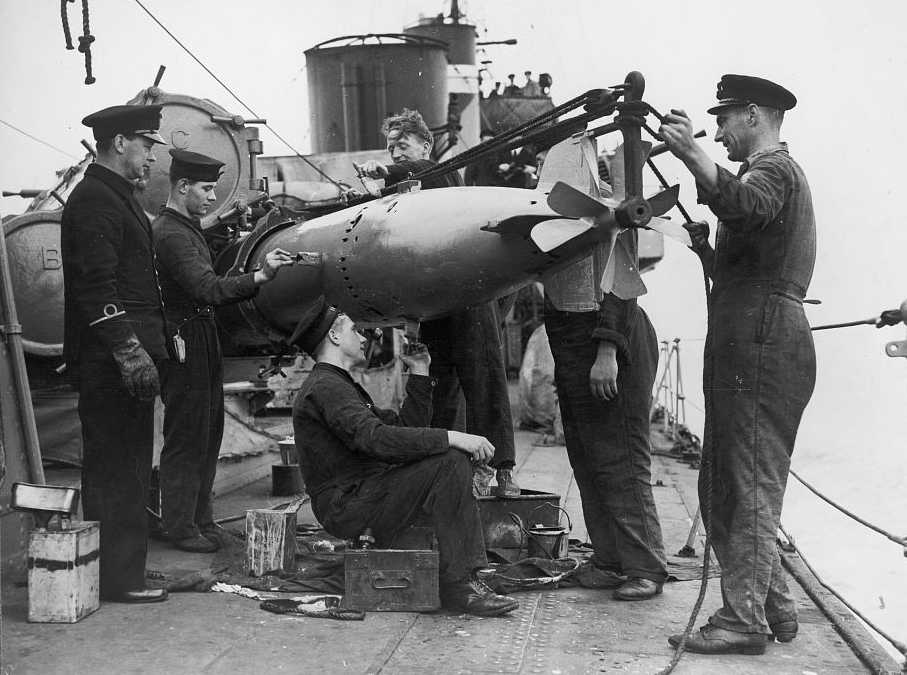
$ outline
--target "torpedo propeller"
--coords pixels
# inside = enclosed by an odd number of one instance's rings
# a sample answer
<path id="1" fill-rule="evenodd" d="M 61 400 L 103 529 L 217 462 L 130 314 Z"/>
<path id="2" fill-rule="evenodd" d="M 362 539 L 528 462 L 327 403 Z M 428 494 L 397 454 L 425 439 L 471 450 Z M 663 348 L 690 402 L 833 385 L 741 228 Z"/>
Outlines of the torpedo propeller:
<path id="1" fill-rule="evenodd" d="M 548 195 L 548 204 L 557 214 L 573 219 L 573 227 L 569 228 L 561 221 L 551 221 L 552 227 L 545 231 L 544 241 L 547 246 L 561 238 L 565 240 L 596 226 L 612 225 L 609 259 L 601 280 L 601 290 L 613 293 L 623 299 L 639 297 L 647 291 L 639 273 L 635 245 L 628 238 L 619 236 L 626 226 L 647 227 L 689 245 L 689 235 L 682 226 L 660 217 L 674 207 L 679 198 L 679 185 L 674 185 L 645 200 L 626 198 L 624 145 L 619 145 L 611 162 L 612 197 L 594 197 L 564 182 L 556 182 Z M 644 163 L 653 145 L 644 141 L 634 144 L 640 156 L 635 164 L 639 166 Z M 533 231 L 533 240 L 541 246 Z M 553 226 L 557 222 L 557 231 Z"/>

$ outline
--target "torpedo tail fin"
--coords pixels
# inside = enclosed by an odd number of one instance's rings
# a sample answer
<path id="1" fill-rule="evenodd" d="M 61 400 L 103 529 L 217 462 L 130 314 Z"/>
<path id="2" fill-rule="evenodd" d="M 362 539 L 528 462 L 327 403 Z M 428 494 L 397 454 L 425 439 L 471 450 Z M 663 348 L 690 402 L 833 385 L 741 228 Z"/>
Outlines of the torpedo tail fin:
<path id="1" fill-rule="evenodd" d="M 596 140 L 584 132 L 580 132 L 551 147 L 543 160 L 537 189 L 548 193 L 557 182 L 563 182 L 595 198 L 600 197 L 598 165 Z"/>

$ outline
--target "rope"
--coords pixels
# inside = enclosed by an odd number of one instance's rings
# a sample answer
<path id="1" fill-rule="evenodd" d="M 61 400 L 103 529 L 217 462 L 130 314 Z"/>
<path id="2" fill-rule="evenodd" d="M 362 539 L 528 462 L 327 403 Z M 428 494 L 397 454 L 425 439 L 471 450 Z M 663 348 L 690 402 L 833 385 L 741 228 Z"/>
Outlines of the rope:
<path id="1" fill-rule="evenodd" d="M 93 84 L 97 80 L 93 77 L 92 70 L 91 44 L 95 41 L 95 37 L 90 34 L 90 17 L 88 0 L 82 0 L 83 30 L 83 35 L 79 37 L 79 44 L 78 51 L 84 54 L 86 75 L 84 82 L 87 85 Z"/>
<path id="2" fill-rule="evenodd" d="M 34 141 L 63 154 L 75 160 L 79 160 L 80 158 L 72 154 L 27 132 L 0 118 L 0 123 L 8 127 Z"/>
<path id="3" fill-rule="evenodd" d="M 824 582 L 807 560 L 803 555 L 802 551 L 796 546 L 793 539 L 780 523 L 778 527 L 787 539 L 791 548 L 797 553 L 804 564 L 810 572 L 815 577 L 819 584 L 845 605 L 848 609 L 867 625 L 891 644 L 903 655 L 907 658 L 907 644 L 899 641 L 888 634 L 877 626 L 852 605 L 830 586 Z"/>
<path id="4" fill-rule="evenodd" d="M 61 0 L 60 7 L 62 25 L 65 41 L 66 50 L 74 50 L 75 48 L 72 41 L 67 11 L 67 4 L 70 2 L 74 2 L 74 0 Z"/>
<path id="5" fill-rule="evenodd" d="M 788 471 L 793 476 L 808 489 L 821 499 L 851 518 L 868 528 L 884 536 L 907 549 L 907 538 L 895 536 L 883 529 L 861 518 L 845 508 L 841 506 L 823 494 L 803 479 L 792 469 Z"/>
<path id="6" fill-rule="evenodd" d="M 134 0 L 139 7 L 178 45 L 240 104 L 255 118 L 262 118 L 247 104 L 222 80 L 216 75 L 157 18 L 140 0 Z M 341 184 L 322 170 L 302 154 L 267 123 L 262 124 L 267 129 L 289 149 L 319 174 L 343 192 L 345 192 Z"/>
<path id="7" fill-rule="evenodd" d="M 701 518 L 705 533 L 702 573 L 699 592 L 687 624 L 670 662 L 658 675 L 669 675 L 675 668 L 681 659 L 701 608 L 707 591 L 711 553 L 711 525 L 713 472 L 712 467 L 712 450 L 711 443 L 707 444 L 704 429 L 700 468 L 700 475 L 704 476 L 702 489 L 703 495 L 700 505 Z M 712 399 L 714 394 L 713 386 L 714 368 L 709 368 L 708 392 L 705 399 L 707 409 L 704 413 L 708 425 L 713 419 Z M 708 273 L 703 262 L 703 275 L 705 290 L 707 316 L 710 312 L 711 288 Z M 665 183 L 664 178 L 659 178 Z"/>
<path id="8" fill-rule="evenodd" d="M 704 502 L 701 509 L 701 516 L 706 535 L 705 536 L 702 573 L 699 592 L 687 624 L 670 662 L 658 675 L 669 675 L 675 668 L 681 659 L 701 608 L 707 591 L 711 552 L 711 522 L 712 480 L 711 447 L 707 451 L 705 443 L 703 445 L 700 472 L 705 472 L 704 489 Z"/>

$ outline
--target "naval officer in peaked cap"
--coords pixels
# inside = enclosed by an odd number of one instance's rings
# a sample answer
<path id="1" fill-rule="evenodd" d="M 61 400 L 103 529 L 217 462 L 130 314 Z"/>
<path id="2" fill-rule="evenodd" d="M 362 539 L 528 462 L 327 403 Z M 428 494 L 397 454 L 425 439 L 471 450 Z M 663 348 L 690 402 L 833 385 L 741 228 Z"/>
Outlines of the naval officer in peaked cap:
<path id="1" fill-rule="evenodd" d="M 716 141 L 724 145 L 729 160 L 742 163 L 736 175 L 715 164 L 693 138 L 691 122 L 682 111 L 672 111 L 660 129 L 671 152 L 681 159 L 696 179 L 699 202 L 706 204 L 718 219 L 715 247 L 709 245 L 707 224 L 689 224 L 691 239 L 713 284 L 710 300 L 703 383 L 706 407 L 703 466 L 711 469 L 700 474 L 700 501 L 721 568 L 722 605 L 686 644 L 687 650 L 707 654 L 726 653 L 762 654 L 770 637 L 784 643 L 795 638 L 798 629 L 796 601 L 790 593 L 776 547 L 776 537 L 794 443 L 800 420 L 815 385 L 816 369 L 814 345 L 802 304 L 813 273 L 816 251 L 816 230 L 811 194 L 804 172 L 789 154 L 787 144 L 779 141 L 784 112 L 796 106 L 796 97 L 784 87 L 761 77 L 724 75 L 718 85 L 718 103 L 707 111 L 717 117 Z M 676 646 L 681 636 L 672 636 L 669 641 Z"/>
<path id="2" fill-rule="evenodd" d="M 70 379 L 78 391 L 83 445 L 82 474 L 83 513 L 86 520 L 100 520 L 100 592 L 102 600 L 136 603 L 166 600 L 166 590 L 145 588 L 148 520 L 145 508 L 152 463 L 154 398 L 160 390 L 156 364 L 166 357 L 163 309 L 154 263 L 150 222 L 133 194 L 135 182 L 143 177 L 155 161 L 154 146 L 165 142 L 159 133 L 161 105 L 108 107 L 85 117 L 82 122 L 93 130 L 98 155 L 69 197 L 63 211 L 61 229 L 65 306 L 64 354 Z"/>
<path id="3" fill-rule="evenodd" d="M 220 160 L 192 151 L 171 148 L 170 192 L 167 204 L 152 226 L 171 354 L 161 365 L 161 397 L 165 406 L 160 472 L 163 529 L 174 546 L 182 550 L 205 553 L 217 551 L 220 543 L 219 528 L 213 521 L 212 492 L 223 433 L 224 416 L 222 351 L 214 318 L 214 307 L 254 297 L 259 286 L 272 280 L 282 266 L 294 264 L 294 258 L 280 248 L 267 253 L 262 269 L 236 276 L 218 277 L 213 268 L 211 254 L 202 232 L 201 221 L 217 198 L 215 190 L 224 166 Z"/>

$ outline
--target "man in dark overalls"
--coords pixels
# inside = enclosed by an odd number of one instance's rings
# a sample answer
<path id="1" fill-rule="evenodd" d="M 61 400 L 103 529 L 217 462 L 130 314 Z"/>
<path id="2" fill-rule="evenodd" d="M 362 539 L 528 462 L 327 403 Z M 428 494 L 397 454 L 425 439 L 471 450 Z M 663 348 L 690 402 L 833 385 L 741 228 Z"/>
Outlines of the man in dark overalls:
<path id="1" fill-rule="evenodd" d="M 496 471 L 495 495 L 505 497 L 518 496 L 521 492 L 512 475 L 515 464 L 515 449 L 512 418 L 500 330 L 500 318 L 497 300 L 464 309 L 449 316 L 421 323 L 420 337 L 432 355 L 431 374 L 437 382 L 433 397 L 432 426 L 448 429 L 456 427 L 461 391 L 465 404 L 465 428 L 468 432 L 488 437 L 496 449 L 490 464 Z M 389 186 L 436 165 L 430 158 L 433 136 L 418 111 L 404 109 L 400 114 L 389 117 L 383 127 L 392 164 L 386 165 L 371 159 L 359 168 L 371 178 L 383 178 Z M 423 182 L 421 189 L 462 186 L 459 174 L 452 172 Z"/>
<path id="2" fill-rule="evenodd" d="M 237 276 L 218 277 L 212 267 L 211 254 L 203 236 L 200 221 L 216 198 L 215 188 L 223 166 L 222 162 L 198 153 L 172 149 L 170 173 L 171 190 L 167 204 L 153 224 L 154 245 L 158 262 L 160 282 L 166 308 L 167 334 L 171 343 L 171 358 L 161 364 L 161 396 L 165 406 L 164 439 L 160 462 L 160 480 L 163 529 L 175 547 L 192 552 L 214 552 L 219 546 L 218 529 L 213 520 L 212 491 L 223 432 L 224 418 L 222 353 L 214 317 L 214 306 L 252 298 L 259 286 L 273 279 L 281 266 L 293 264 L 293 258 L 280 248 L 269 252 L 261 269 Z"/>
<path id="3" fill-rule="evenodd" d="M 401 358 L 410 371 L 406 387 L 406 398 L 399 412 L 377 408 L 366 391 L 352 379 L 349 369 L 365 362 L 365 342 L 351 318 L 320 300 L 301 320 L 293 341 L 317 361 L 297 395 L 293 409 L 293 423 L 299 463 L 316 518 L 334 536 L 353 540 L 370 527 L 379 546 L 387 546 L 400 532 L 422 517 L 430 520 L 439 545 L 439 591 L 443 607 L 480 616 L 499 616 L 518 608 L 517 600 L 496 594 L 477 577 L 477 571 L 488 566 L 480 516 L 472 490 L 472 469 L 469 461 L 488 461 L 495 449 L 485 437 L 426 426 L 430 422 L 432 381 L 429 375 L 430 355 L 423 348 Z"/>
<path id="4" fill-rule="evenodd" d="M 166 590 L 145 588 L 148 524 L 145 508 L 152 463 L 154 398 L 160 389 L 156 364 L 166 357 L 163 310 L 154 265 L 151 225 L 133 193 L 135 181 L 142 178 L 155 160 L 153 145 L 165 143 L 158 133 L 161 106 L 120 106 L 103 109 L 83 119 L 97 140 L 97 157 L 67 200 L 62 216 L 61 235 L 65 304 L 64 354 L 68 375 L 78 391 L 83 446 L 82 469 L 83 514 L 86 520 L 100 520 L 100 595 L 103 600 L 135 603 L 165 601 Z"/>
<path id="5" fill-rule="evenodd" d="M 776 547 L 776 536 L 796 433 L 815 384 L 816 364 L 812 337 L 802 304 L 813 272 L 816 244 L 815 223 L 810 190 L 803 172 L 779 140 L 784 111 L 793 108 L 797 100 L 787 89 L 762 78 L 726 74 L 718 84 L 718 104 L 707 112 L 717 116 L 716 141 L 726 146 L 729 160 L 743 162 L 736 177 L 714 163 L 692 137 L 692 125 L 682 111 L 672 111 L 660 130 L 672 152 L 683 161 L 696 179 L 700 203 L 706 203 L 719 220 L 714 250 L 709 246 L 707 225 L 694 223 L 688 228 L 713 284 L 705 352 L 704 389 L 706 408 L 703 458 L 712 471 L 700 474 L 700 503 L 712 506 L 704 515 L 722 571 L 721 584 L 723 605 L 685 646 L 693 652 L 762 654 L 769 635 L 782 642 L 792 640 L 798 630 L 796 604 L 788 589 Z M 672 636 L 670 642 L 676 645 L 681 637 Z"/>

